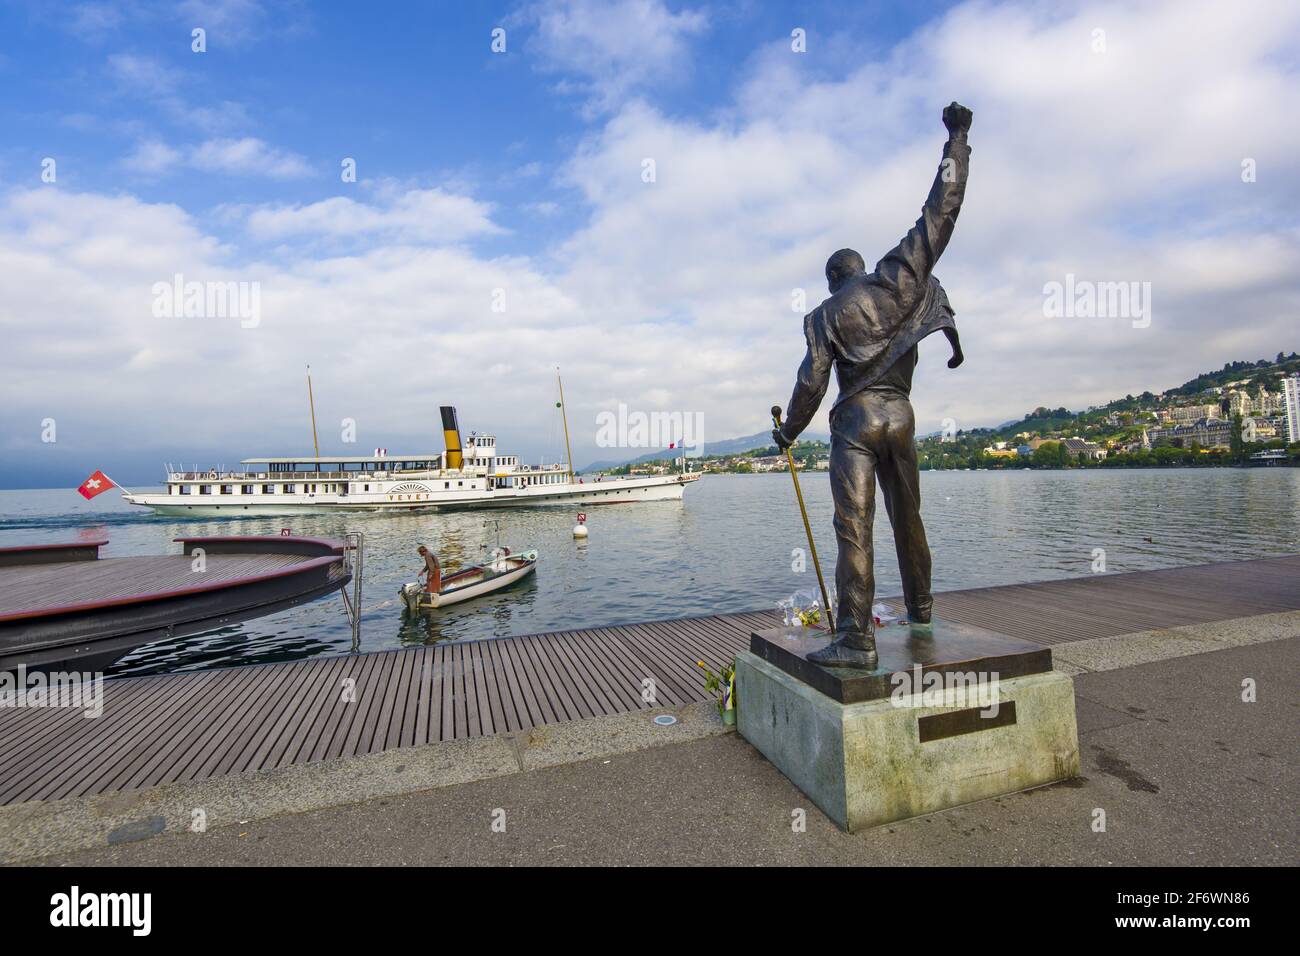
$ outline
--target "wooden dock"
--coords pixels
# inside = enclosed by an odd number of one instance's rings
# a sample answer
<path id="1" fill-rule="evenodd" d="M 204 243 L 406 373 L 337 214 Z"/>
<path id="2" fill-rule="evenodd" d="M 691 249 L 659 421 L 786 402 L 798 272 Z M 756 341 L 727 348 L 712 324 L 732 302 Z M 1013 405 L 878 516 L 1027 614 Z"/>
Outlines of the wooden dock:
<path id="1" fill-rule="evenodd" d="M 748 645 L 750 632 L 776 623 L 775 612 L 761 611 L 595 628 L 168 675 L 106 680 L 103 717 L 88 720 L 79 709 L 0 708 L 0 803 L 42 801 L 200 779 L 520 730 L 544 724 L 680 705 L 705 698 L 698 659 L 715 669 Z M 935 614 L 1045 645 L 1283 611 L 1300 610 L 1300 561 L 1294 556 L 947 592 L 936 595 Z M 646 679 L 653 681 L 656 704 L 642 701 Z"/>

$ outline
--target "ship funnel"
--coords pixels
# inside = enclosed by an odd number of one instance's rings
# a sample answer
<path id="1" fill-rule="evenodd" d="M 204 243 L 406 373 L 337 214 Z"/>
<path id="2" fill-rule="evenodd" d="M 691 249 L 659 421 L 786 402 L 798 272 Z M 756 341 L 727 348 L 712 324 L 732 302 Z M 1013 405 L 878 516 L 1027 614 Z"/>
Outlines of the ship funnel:
<path id="1" fill-rule="evenodd" d="M 463 457 L 459 427 L 455 408 L 450 406 L 441 406 L 440 410 L 444 434 L 444 441 L 446 450 L 445 467 L 451 470 L 461 470 L 463 466 Z"/>

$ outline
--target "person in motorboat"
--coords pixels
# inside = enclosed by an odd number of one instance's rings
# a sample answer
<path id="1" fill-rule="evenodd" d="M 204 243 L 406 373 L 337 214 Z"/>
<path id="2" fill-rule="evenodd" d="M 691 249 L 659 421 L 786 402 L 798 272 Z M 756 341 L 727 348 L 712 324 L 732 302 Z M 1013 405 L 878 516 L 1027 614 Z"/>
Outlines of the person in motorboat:
<path id="1" fill-rule="evenodd" d="M 441 567 L 436 555 L 424 546 L 420 545 L 417 550 L 424 562 L 424 567 L 419 574 L 425 578 L 425 588 L 431 593 L 436 594 L 441 591 L 442 579 Z"/>

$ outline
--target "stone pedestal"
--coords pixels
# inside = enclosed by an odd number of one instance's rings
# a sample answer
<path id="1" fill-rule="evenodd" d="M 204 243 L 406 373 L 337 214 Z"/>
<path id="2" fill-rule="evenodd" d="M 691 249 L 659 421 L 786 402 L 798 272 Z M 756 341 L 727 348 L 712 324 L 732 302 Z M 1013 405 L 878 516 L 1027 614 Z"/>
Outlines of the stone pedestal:
<path id="1" fill-rule="evenodd" d="M 737 730 L 842 828 L 850 832 L 1074 777 L 1079 765 L 1072 680 L 1051 668 L 1050 649 L 951 622 L 936 620 L 931 633 L 915 632 L 905 625 L 883 626 L 876 636 L 882 666 L 873 672 L 820 667 L 807 661 L 805 655 L 829 642 L 826 633 L 801 629 L 777 629 L 753 634 L 750 651 L 736 657 Z"/>

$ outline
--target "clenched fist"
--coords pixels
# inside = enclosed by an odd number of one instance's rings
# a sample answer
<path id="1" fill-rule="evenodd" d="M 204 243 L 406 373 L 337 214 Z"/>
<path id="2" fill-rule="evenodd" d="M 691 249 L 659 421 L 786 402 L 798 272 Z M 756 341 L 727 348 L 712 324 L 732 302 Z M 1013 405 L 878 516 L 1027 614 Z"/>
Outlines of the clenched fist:
<path id="1" fill-rule="evenodd" d="M 951 136 L 963 134 L 969 130 L 972 120 L 972 111 L 954 101 L 945 108 L 942 115 L 943 122 Z"/>

